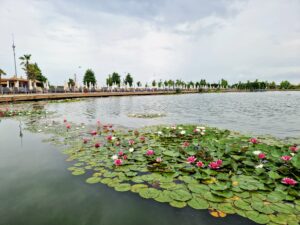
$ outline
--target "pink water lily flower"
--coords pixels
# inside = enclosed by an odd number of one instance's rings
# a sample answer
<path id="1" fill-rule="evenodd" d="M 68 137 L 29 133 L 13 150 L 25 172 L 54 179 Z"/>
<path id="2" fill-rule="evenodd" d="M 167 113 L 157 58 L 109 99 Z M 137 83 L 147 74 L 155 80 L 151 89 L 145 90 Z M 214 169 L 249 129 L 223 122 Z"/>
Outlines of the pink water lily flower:
<path id="1" fill-rule="evenodd" d="M 119 151 L 118 154 L 120 156 L 124 155 L 123 151 Z"/>
<path id="2" fill-rule="evenodd" d="M 127 155 L 123 155 L 123 159 L 126 160 L 128 159 L 128 156 Z"/>
<path id="3" fill-rule="evenodd" d="M 97 135 L 97 131 L 95 130 L 93 130 L 89 133 L 93 136 Z"/>
<path id="4" fill-rule="evenodd" d="M 101 145 L 101 144 L 97 142 L 96 144 L 95 142 L 95 148 L 99 148 Z"/>
<path id="5" fill-rule="evenodd" d="M 191 156 L 187 158 L 187 163 L 191 163 L 190 164 L 194 163 L 197 159 L 195 156 Z"/>
<path id="6" fill-rule="evenodd" d="M 62 121 L 65 123 L 68 121 L 65 119 Z"/>
<path id="7" fill-rule="evenodd" d="M 258 139 L 256 138 L 252 138 L 248 141 L 251 142 L 253 144 L 257 144 L 258 143 Z"/>
<path id="8" fill-rule="evenodd" d="M 114 159 L 114 163 L 117 167 L 118 166 L 122 165 L 123 161 L 120 159 L 116 159 L 115 161 Z"/>
<path id="9" fill-rule="evenodd" d="M 110 135 L 105 138 L 109 141 L 112 141 L 113 138 L 112 135 Z"/>
<path id="10" fill-rule="evenodd" d="M 130 140 L 128 141 L 129 145 L 134 145 L 135 141 L 134 143 L 134 140 Z"/>
<path id="11" fill-rule="evenodd" d="M 187 147 L 191 144 L 190 143 L 186 141 L 182 144 L 183 147 Z"/>
<path id="12" fill-rule="evenodd" d="M 144 142 L 145 141 L 145 137 L 143 136 L 142 136 L 139 138 L 141 142 Z"/>
<path id="13" fill-rule="evenodd" d="M 299 150 L 297 146 L 294 145 L 294 146 L 289 147 L 290 151 L 292 151 L 294 153 L 298 152 L 298 150 Z"/>
<path id="14" fill-rule="evenodd" d="M 69 129 L 71 128 L 71 125 L 70 124 L 66 124 L 66 128 Z"/>
<path id="15" fill-rule="evenodd" d="M 258 158 L 261 159 L 267 158 L 265 157 L 267 156 L 263 153 L 259 153 L 261 154 L 258 154 Z"/>
<path id="16" fill-rule="evenodd" d="M 161 161 L 162 163 L 162 158 L 161 157 L 157 157 L 156 160 L 156 162 L 160 163 Z"/>
<path id="17" fill-rule="evenodd" d="M 151 156 L 155 154 L 154 151 L 155 150 L 147 150 L 146 154 L 147 156 Z"/>
<path id="18" fill-rule="evenodd" d="M 287 155 L 283 156 L 280 158 L 284 161 L 289 161 L 293 158 L 291 156 Z"/>
<path id="19" fill-rule="evenodd" d="M 293 186 L 295 186 L 298 182 L 291 178 L 286 178 L 288 177 L 284 178 L 281 180 L 281 183 Z"/>
<path id="20" fill-rule="evenodd" d="M 83 141 L 84 144 L 86 144 L 89 140 L 90 139 L 84 138 Z"/>
<path id="21" fill-rule="evenodd" d="M 213 162 L 209 163 L 209 168 L 212 169 L 219 169 L 220 167 L 220 165 L 216 162 Z"/>
<path id="22" fill-rule="evenodd" d="M 115 143 L 116 146 L 119 146 L 120 144 L 119 140 L 118 142 L 117 140 Z"/>
<path id="23" fill-rule="evenodd" d="M 220 166 L 221 166 L 223 162 L 223 161 L 219 159 L 215 162 Z"/>
<path id="24" fill-rule="evenodd" d="M 202 161 L 198 161 L 196 164 L 197 167 L 202 168 L 205 166 L 203 162 Z"/>

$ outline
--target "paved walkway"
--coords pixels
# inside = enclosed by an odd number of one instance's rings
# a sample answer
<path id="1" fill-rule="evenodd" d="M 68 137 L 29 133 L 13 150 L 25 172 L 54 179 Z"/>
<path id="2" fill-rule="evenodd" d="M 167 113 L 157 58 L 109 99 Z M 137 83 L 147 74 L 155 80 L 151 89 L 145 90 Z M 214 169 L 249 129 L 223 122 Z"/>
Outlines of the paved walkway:
<path id="1" fill-rule="evenodd" d="M 105 92 L 83 93 L 56 93 L 34 94 L 18 94 L 4 95 L 0 95 L 0 103 L 22 101 L 31 101 L 60 99 L 75 98 L 97 97 L 101 97 L 120 96 L 126 96 L 147 95 L 158 95 L 173 94 L 177 93 L 174 91 L 147 91 L 143 92 Z M 182 94 L 189 93 L 199 93 L 196 91 L 183 91 Z"/>

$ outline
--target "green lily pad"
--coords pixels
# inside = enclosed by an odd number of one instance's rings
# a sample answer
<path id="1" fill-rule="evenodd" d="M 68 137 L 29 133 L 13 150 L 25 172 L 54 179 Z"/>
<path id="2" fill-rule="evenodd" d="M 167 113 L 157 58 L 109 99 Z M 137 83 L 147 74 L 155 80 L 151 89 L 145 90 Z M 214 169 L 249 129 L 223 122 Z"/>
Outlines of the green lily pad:
<path id="1" fill-rule="evenodd" d="M 87 183 L 92 184 L 98 183 L 102 180 L 101 179 L 100 177 L 93 177 L 95 176 L 91 177 L 87 179 L 86 180 Z"/>
<path id="2" fill-rule="evenodd" d="M 176 190 L 175 190 L 170 193 L 170 197 L 175 200 L 177 201 L 181 201 L 183 202 L 191 199 L 192 197 L 192 195 L 187 191 L 180 189 Z"/>
<path id="3" fill-rule="evenodd" d="M 140 196 L 147 199 L 152 198 L 157 198 L 159 196 L 160 192 L 159 190 L 152 188 L 144 188 L 140 190 L 139 193 Z"/>
<path id="4" fill-rule="evenodd" d="M 195 209 L 207 209 L 209 206 L 208 202 L 204 199 L 199 197 L 198 195 L 198 197 L 194 196 L 189 202 L 188 200 L 188 205 L 191 207 Z"/>
<path id="5" fill-rule="evenodd" d="M 123 192 L 131 190 L 131 185 L 127 183 L 123 183 L 118 185 L 116 187 L 115 185 L 115 190 L 121 192 Z"/>
<path id="6" fill-rule="evenodd" d="M 178 201 L 171 201 L 169 204 L 173 207 L 179 208 L 183 208 L 188 204 L 186 202 Z"/>

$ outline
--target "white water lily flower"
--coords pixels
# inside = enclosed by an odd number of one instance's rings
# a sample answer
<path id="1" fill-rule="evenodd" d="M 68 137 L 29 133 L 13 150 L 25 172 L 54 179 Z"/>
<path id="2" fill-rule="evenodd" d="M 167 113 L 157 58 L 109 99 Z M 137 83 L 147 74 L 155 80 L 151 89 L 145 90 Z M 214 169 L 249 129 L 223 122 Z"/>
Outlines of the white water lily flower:
<path id="1" fill-rule="evenodd" d="M 118 159 L 118 156 L 117 155 L 113 155 L 111 158 L 114 160 Z"/>
<path id="2" fill-rule="evenodd" d="M 179 133 L 183 135 L 186 133 L 186 130 L 185 132 L 184 130 Z"/>
<path id="3" fill-rule="evenodd" d="M 114 140 L 117 138 L 113 136 L 111 139 Z"/>
<path id="4" fill-rule="evenodd" d="M 295 156 L 295 153 L 289 153 L 293 156 Z"/>
<path id="5" fill-rule="evenodd" d="M 83 126 L 80 128 L 85 128 L 85 126 Z"/>
<path id="6" fill-rule="evenodd" d="M 42 130 L 38 130 L 38 132 L 42 132 Z"/>
<path id="7" fill-rule="evenodd" d="M 158 135 L 162 135 L 162 132 L 160 131 L 157 132 Z"/>
<path id="8" fill-rule="evenodd" d="M 205 132 L 201 132 L 201 135 L 205 135 Z"/>
<path id="9" fill-rule="evenodd" d="M 76 126 L 76 130 L 79 130 L 81 128 L 77 127 Z"/>
<path id="10" fill-rule="evenodd" d="M 259 155 L 261 152 L 262 154 L 262 152 L 258 150 L 259 151 L 253 151 L 254 156 L 255 155 Z"/>
<path id="11" fill-rule="evenodd" d="M 134 150 L 134 148 L 129 148 L 129 152 L 131 152 L 131 154 Z"/>
<path id="12" fill-rule="evenodd" d="M 260 168 L 263 168 L 264 165 L 262 164 L 260 164 L 256 166 L 254 167 L 258 169 Z"/>

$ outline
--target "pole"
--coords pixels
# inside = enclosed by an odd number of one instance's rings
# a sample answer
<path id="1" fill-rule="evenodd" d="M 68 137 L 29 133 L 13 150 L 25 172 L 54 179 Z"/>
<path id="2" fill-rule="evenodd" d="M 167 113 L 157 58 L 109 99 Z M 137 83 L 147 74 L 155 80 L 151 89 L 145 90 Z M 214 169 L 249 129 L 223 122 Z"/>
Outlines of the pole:
<path id="1" fill-rule="evenodd" d="M 15 51 L 15 47 L 16 47 L 14 43 L 14 36 L 12 33 L 13 46 L 12 44 L 14 59 L 14 63 L 15 71 L 15 75 L 17 78 L 17 73 L 16 60 Z"/>

